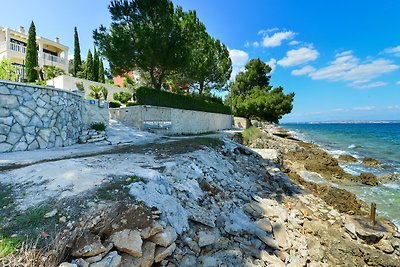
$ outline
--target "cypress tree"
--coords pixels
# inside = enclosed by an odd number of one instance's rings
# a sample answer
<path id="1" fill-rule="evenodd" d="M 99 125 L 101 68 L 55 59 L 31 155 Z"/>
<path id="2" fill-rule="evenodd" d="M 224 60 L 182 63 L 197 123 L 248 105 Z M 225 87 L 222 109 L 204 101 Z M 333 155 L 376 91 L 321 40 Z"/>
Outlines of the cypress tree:
<path id="1" fill-rule="evenodd" d="M 38 67 L 38 53 L 36 43 L 36 31 L 35 26 L 33 21 L 32 20 L 29 30 L 28 42 L 27 42 L 25 63 L 26 71 L 26 77 L 29 83 L 30 82 L 35 82 L 38 78 L 38 72 L 36 68 Z"/>
<path id="2" fill-rule="evenodd" d="M 81 55 L 78 32 L 76 26 L 74 29 L 74 71 L 73 69 L 75 78 L 76 77 L 78 72 L 81 70 L 82 61 L 81 59 Z"/>
<path id="3" fill-rule="evenodd" d="M 93 80 L 97 82 L 99 81 L 99 56 L 97 51 L 95 47 L 94 49 L 94 53 L 93 70 Z"/>
<path id="4" fill-rule="evenodd" d="M 93 65 L 93 57 L 91 52 L 90 49 L 89 49 L 86 62 L 85 78 L 92 81 L 94 80 L 94 76 L 93 71 L 94 70 Z"/>
<path id="5" fill-rule="evenodd" d="M 100 59 L 99 64 L 99 80 L 97 80 L 101 83 L 105 83 L 105 72 L 103 62 L 104 61 Z"/>

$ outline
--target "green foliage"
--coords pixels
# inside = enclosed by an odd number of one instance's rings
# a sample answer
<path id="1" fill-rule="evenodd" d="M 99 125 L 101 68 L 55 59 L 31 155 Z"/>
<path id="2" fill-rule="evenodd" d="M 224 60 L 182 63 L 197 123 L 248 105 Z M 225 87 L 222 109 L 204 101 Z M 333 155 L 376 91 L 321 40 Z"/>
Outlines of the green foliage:
<path id="1" fill-rule="evenodd" d="M 92 123 L 90 126 L 91 129 L 98 131 L 105 131 L 106 127 L 106 125 L 102 122 L 94 122 L 96 123 Z"/>
<path id="2" fill-rule="evenodd" d="M 98 53 L 96 49 L 97 48 L 94 48 L 94 52 L 93 69 L 93 81 L 94 81 L 98 82 L 99 80 L 99 71 L 100 63 L 99 63 L 100 61 Z"/>
<path id="3" fill-rule="evenodd" d="M 21 241 L 20 238 L 11 237 L 4 235 L 0 233 L 0 259 L 8 255 L 13 254 L 17 252 L 21 245 Z"/>
<path id="4" fill-rule="evenodd" d="M 123 1 L 115 0 L 110 3 L 109 10 L 112 16 L 112 22 L 109 29 L 102 26 L 94 32 L 94 37 L 96 44 L 103 55 L 108 59 L 111 68 L 117 74 L 123 74 L 137 68 L 149 74 L 151 82 L 155 89 L 160 90 L 163 83 L 166 77 L 174 73 L 182 71 L 186 68 L 190 57 L 189 40 L 188 36 L 191 29 L 183 26 L 184 13 L 180 7 L 175 9 L 173 3 L 169 0 L 137 0 Z"/>
<path id="5" fill-rule="evenodd" d="M 11 61 L 7 59 L 4 59 L 0 61 L 0 80 L 6 80 L 13 81 L 17 81 L 18 78 L 17 69 L 14 65 L 12 65 Z"/>
<path id="6" fill-rule="evenodd" d="M 93 57 L 91 52 L 89 48 L 87 58 L 85 66 L 85 73 L 86 77 L 84 77 L 88 80 L 94 81 L 94 75 L 93 71 L 94 67 Z"/>
<path id="7" fill-rule="evenodd" d="M 117 92 L 113 94 L 113 99 L 117 101 L 119 101 L 124 104 L 125 104 L 130 100 L 132 99 L 132 94 L 127 92 Z"/>
<path id="8" fill-rule="evenodd" d="M 118 108 L 122 105 L 121 102 L 117 101 L 110 101 L 109 104 L 109 108 Z"/>
<path id="9" fill-rule="evenodd" d="M 82 64 L 81 55 L 78 32 L 76 26 L 74 29 L 74 49 L 73 72 L 74 77 L 77 77 L 78 73 L 78 72 L 82 70 Z"/>
<path id="10" fill-rule="evenodd" d="M 137 103 L 141 105 L 149 105 L 167 107 L 182 109 L 191 110 L 195 110 L 209 112 L 217 113 L 230 114 L 230 109 L 229 107 L 219 103 L 212 102 L 205 100 L 198 95 L 192 96 L 180 95 L 167 92 L 163 91 L 155 90 L 150 88 L 144 87 L 138 88 L 136 93 Z"/>
<path id="11" fill-rule="evenodd" d="M 290 113 L 293 107 L 292 103 L 295 93 L 283 94 L 283 87 L 272 88 L 269 83 L 271 68 L 259 59 L 254 59 L 245 65 L 245 71 L 239 73 L 236 77 L 235 81 L 230 85 L 231 93 L 225 103 L 229 106 L 232 100 L 233 113 L 237 116 L 248 118 L 253 118 L 261 120 L 265 120 L 271 122 L 278 123 L 282 116 L 288 113 Z"/>
<path id="12" fill-rule="evenodd" d="M 101 89 L 101 93 L 104 99 L 107 100 L 108 95 L 108 91 L 103 85 L 102 91 Z"/>
<path id="13" fill-rule="evenodd" d="M 133 106 L 135 106 L 140 105 L 138 103 L 134 102 L 127 102 L 126 105 L 126 107 Z"/>
<path id="14" fill-rule="evenodd" d="M 105 83 L 105 72 L 103 62 L 104 61 L 100 59 L 99 64 L 99 72 L 98 77 L 99 75 L 98 82 L 102 83 Z"/>
<path id="15" fill-rule="evenodd" d="M 39 79 L 38 78 L 38 73 L 37 69 L 38 65 L 38 53 L 36 43 L 36 31 L 34 22 L 32 20 L 29 30 L 28 43 L 27 41 L 26 54 L 25 62 L 26 74 L 26 78 L 28 82 L 34 82 Z"/>
<path id="16" fill-rule="evenodd" d="M 75 84 L 78 90 L 83 91 L 83 93 L 85 89 L 84 86 L 83 82 L 79 82 L 75 83 Z"/>
<path id="17" fill-rule="evenodd" d="M 244 130 L 241 135 L 243 139 L 243 144 L 247 145 L 252 143 L 253 141 L 262 137 L 263 135 L 262 131 L 261 130 L 253 126 L 249 128 Z"/>
<path id="18" fill-rule="evenodd" d="M 98 86 L 90 85 L 89 88 L 91 91 L 89 95 L 95 99 L 98 100 L 102 98 L 103 94 L 104 93 L 102 93 L 105 88 L 103 87 L 105 86 Z M 108 91 L 107 92 L 108 94 Z"/>
<path id="19" fill-rule="evenodd" d="M 65 74 L 65 71 L 62 69 L 58 67 L 54 66 L 45 66 L 44 69 L 45 76 L 45 80 L 53 79 L 54 78 Z"/>

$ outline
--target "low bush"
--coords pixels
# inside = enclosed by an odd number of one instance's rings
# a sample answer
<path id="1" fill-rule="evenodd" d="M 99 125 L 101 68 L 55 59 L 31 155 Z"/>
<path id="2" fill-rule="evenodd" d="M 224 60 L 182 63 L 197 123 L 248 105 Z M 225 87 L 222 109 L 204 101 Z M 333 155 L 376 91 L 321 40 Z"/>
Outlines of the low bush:
<path id="1" fill-rule="evenodd" d="M 252 143 L 257 139 L 262 137 L 263 135 L 262 131 L 261 130 L 253 126 L 247 129 L 246 129 L 242 132 L 243 144 L 248 145 Z"/>
<path id="2" fill-rule="evenodd" d="M 90 126 L 91 129 L 98 131 L 104 131 L 106 129 L 106 125 L 102 122 L 95 122 L 97 123 L 92 123 Z"/>
<path id="3" fill-rule="evenodd" d="M 227 114 L 231 114 L 230 107 L 226 106 L 221 103 L 215 102 L 217 98 L 213 97 L 213 101 L 209 100 L 212 98 L 205 98 L 201 96 L 195 95 L 188 96 L 175 94 L 168 92 L 156 90 L 146 87 L 141 87 L 137 89 L 136 95 L 137 103 L 140 105 L 148 105 L 166 107 L 182 109 L 189 110 L 194 110 L 207 112 Z"/>
<path id="4" fill-rule="evenodd" d="M 131 93 L 125 92 L 121 92 L 117 93 L 117 92 L 113 94 L 113 99 L 117 101 L 119 101 L 124 104 L 126 104 L 130 99 L 131 101 L 133 94 Z"/>
<path id="5" fill-rule="evenodd" d="M 135 106 L 139 104 L 135 102 L 127 102 L 126 105 L 127 107 L 131 106 Z"/>
<path id="6" fill-rule="evenodd" d="M 109 108 L 119 108 L 121 106 L 121 102 L 117 101 L 110 101 L 109 104 Z"/>

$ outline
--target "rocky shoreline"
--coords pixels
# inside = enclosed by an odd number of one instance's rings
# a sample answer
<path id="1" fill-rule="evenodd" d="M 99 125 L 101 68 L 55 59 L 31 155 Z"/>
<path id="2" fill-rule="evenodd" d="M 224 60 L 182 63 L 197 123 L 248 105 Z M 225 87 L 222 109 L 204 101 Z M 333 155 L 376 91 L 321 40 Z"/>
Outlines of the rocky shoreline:
<path id="1" fill-rule="evenodd" d="M 400 266 L 400 235 L 392 222 L 379 217 L 374 225 L 369 219 L 369 207 L 349 192 L 329 186 L 308 182 L 301 178 L 300 171 L 317 171 L 335 181 L 361 182 L 357 177 L 348 176 L 328 154 L 316 146 L 299 141 L 275 126 L 262 125 L 263 134 L 246 147 L 219 135 L 212 142 L 208 139 L 193 138 L 153 145 L 142 154 L 128 153 L 126 148 L 123 154 L 102 155 L 95 158 L 96 164 L 105 165 L 104 170 L 118 164 L 129 164 L 133 167 L 129 174 L 139 178 L 123 180 L 123 187 L 107 189 L 106 193 L 114 193 L 106 201 L 87 196 L 79 206 L 89 207 L 78 218 L 70 218 L 61 224 L 63 229 L 57 237 L 54 248 L 41 256 L 34 266 L 54 266 L 47 264 L 52 261 L 63 267 L 174 266 L 313 266 Z M 127 205 L 117 200 L 125 192 Z M 183 144 L 187 147 L 199 147 L 191 150 L 178 149 Z"/>

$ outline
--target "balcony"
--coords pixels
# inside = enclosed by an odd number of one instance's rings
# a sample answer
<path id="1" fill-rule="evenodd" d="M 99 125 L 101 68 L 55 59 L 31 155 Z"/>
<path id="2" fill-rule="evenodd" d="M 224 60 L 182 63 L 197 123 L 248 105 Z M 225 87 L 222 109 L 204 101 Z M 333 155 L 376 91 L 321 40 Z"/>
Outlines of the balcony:
<path id="1" fill-rule="evenodd" d="M 52 63 L 56 63 L 64 65 L 66 65 L 66 61 L 64 58 L 56 56 L 43 52 L 38 52 L 38 57 L 39 61 L 45 65 L 51 65 Z M 16 52 L 22 54 L 26 54 L 26 47 L 21 45 L 9 42 L 8 43 L 4 42 L 0 44 L 0 53 L 2 52 L 6 52 L 7 50 Z"/>

